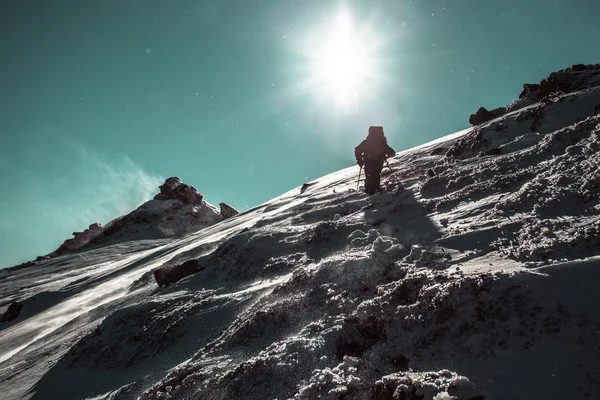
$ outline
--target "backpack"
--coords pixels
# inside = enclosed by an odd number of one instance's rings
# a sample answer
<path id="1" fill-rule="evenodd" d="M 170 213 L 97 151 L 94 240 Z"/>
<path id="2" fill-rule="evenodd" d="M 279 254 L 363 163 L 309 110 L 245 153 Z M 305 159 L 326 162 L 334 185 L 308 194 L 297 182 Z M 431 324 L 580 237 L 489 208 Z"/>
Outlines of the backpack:
<path id="1" fill-rule="evenodd" d="M 384 159 L 388 147 L 387 145 L 387 141 L 384 135 L 383 128 L 380 126 L 371 126 L 367 137 L 363 144 L 363 159 L 367 160 Z"/>

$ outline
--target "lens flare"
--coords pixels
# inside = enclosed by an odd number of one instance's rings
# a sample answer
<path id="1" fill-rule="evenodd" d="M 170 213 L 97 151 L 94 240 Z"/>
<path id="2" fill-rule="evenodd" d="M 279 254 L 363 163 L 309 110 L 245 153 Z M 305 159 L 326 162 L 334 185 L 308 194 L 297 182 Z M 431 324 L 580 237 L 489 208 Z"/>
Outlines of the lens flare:
<path id="1" fill-rule="evenodd" d="M 377 60 L 377 50 L 381 43 L 369 25 L 360 26 L 354 23 L 350 12 L 345 9 L 341 9 L 333 20 L 328 21 L 319 26 L 314 28 L 305 44 L 308 67 L 308 74 L 305 85 L 310 93 L 316 95 L 320 100 L 328 102 L 336 107 L 348 110 L 366 100 L 366 94 L 369 89 L 376 89 L 379 75 Z"/>

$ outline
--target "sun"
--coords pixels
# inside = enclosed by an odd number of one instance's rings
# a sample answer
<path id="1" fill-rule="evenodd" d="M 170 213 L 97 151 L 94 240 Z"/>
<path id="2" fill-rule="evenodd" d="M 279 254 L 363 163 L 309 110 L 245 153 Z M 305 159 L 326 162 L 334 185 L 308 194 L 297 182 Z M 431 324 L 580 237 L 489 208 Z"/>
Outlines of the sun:
<path id="1" fill-rule="evenodd" d="M 376 52 L 379 42 L 371 30 L 367 27 L 354 25 L 352 17 L 348 10 L 343 9 L 339 11 L 335 18 L 315 29 L 310 37 L 309 50 L 307 51 L 309 68 L 307 81 L 310 91 L 315 94 L 322 100 L 328 101 L 337 107 L 348 108 L 356 105 L 362 100 L 369 88 L 375 85 L 378 73 Z"/>
<path id="2" fill-rule="evenodd" d="M 348 14 L 344 12 L 339 15 L 331 33 L 319 47 L 315 54 L 314 67 L 315 78 L 324 85 L 324 89 L 332 94 L 337 100 L 342 101 L 356 95 L 361 84 L 367 76 L 369 68 L 368 61 L 368 50 L 364 44 L 353 38 L 350 18 Z"/>

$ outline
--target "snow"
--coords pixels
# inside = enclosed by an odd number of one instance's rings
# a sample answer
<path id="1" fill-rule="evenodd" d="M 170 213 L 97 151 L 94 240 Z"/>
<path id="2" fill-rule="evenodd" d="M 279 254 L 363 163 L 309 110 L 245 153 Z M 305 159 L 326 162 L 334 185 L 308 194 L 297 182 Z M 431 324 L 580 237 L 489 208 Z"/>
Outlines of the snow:
<path id="1" fill-rule="evenodd" d="M 20 268 L 0 271 L 1 304 L 5 309 L 14 299 L 24 304 L 18 319 L 0 325 L 0 383 L 5 399 L 200 399 L 338 399 L 393 398 L 417 399 L 594 398 L 600 396 L 600 311 L 594 301 L 600 281 L 600 115 L 593 115 L 600 100 L 600 88 L 592 87 L 551 100 L 529 104 L 488 122 L 398 154 L 383 171 L 382 184 L 386 191 L 369 196 L 355 190 L 358 168 L 351 167 L 303 185 L 249 211 L 201 229 L 185 221 L 186 209 L 174 220 L 161 220 L 162 228 L 178 230 L 179 237 L 166 239 L 136 231 L 111 241 Z M 175 267 L 195 258 L 205 269 L 163 289 L 157 287 L 151 271 L 163 266 Z M 146 204 L 138 210 L 159 215 L 171 209 L 169 201 Z"/>

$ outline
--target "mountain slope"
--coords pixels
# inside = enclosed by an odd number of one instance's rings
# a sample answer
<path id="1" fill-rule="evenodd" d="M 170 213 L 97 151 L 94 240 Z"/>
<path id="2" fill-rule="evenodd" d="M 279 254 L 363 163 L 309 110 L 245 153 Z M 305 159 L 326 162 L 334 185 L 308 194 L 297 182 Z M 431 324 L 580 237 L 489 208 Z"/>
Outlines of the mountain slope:
<path id="1" fill-rule="evenodd" d="M 0 327 L 0 381 L 7 398 L 216 399 L 247 398 L 417 399 L 592 398 L 600 394 L 600 313 L 594 302 L 600 279 L 600 115 L 600 89 L 595 68 L 564 72 L 570 81 L 578 82 L 571 93 L 562 92 L 533 103 L 530 96 L 497 118 L 417 148 L 398 153 L 381 179 L 386 192 L 368 196 L 354 190 L 359 169 L 354 167 L 333 173 L 251 210 L 181 238 L 121 241 L 58 257 L 0 275 L 0 289 L 6 300 L 18 299 L 24 305 L 20 317 Z M 158 289 L 151 272 L 160 267 L 176 268 L 193 259 L 203 270 L 167 287 Z"/>

